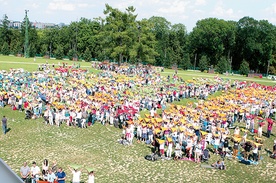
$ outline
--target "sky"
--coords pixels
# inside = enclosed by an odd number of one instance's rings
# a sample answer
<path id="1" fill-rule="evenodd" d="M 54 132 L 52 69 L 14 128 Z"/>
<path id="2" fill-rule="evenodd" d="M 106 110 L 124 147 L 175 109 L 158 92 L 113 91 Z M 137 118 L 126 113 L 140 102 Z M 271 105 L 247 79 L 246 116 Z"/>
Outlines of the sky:
<path id="1" fill-rule="evenodd" d="M 165 18 L 173 24 L 181 23 L 185 25 L 189 33 L 194 28 L 197 21 L 206 18 L 212 17 L 227 20 L 232 20 L 237 21 L 245 16 L 251 17 L 257 20 L 267 20 L 276 26 L 276 0 L 104 0 L 25 0 L 0 0 L 0 16 L 7 15 L 10 20 L 22 21 L 25 15 L 25 10 L 29 10 L 28 14 L 30 21 L 34 22 L 57 23 L 55 24 L 62 23 L 69 24 L 73 21 L 77 21 L 82 17 L 90 19 L 100 17 L 104 17 L 103 11 L 106 3 L 113 7 L 123 11 L 129 6 L 133 6 L 136 8 L 137 20 L 141 20 L 143 18 L 149 18 L 153 16 L 160 16 Z"/>

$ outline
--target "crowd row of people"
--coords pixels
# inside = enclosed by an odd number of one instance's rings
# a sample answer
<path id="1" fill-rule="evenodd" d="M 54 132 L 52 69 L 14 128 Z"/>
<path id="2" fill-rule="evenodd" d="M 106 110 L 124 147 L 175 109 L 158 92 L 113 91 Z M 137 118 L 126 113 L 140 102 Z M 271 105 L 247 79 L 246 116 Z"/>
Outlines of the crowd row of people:
<path id="1" fill-rule="evenodd" d="M 32 164 L 31 169 L 28 165 L 27 162 L 24 162 L 22 167 L 20 169 L 20 175 L 23 181 L 27 183 L 29 182 L 33 183 L 37 183 L 40 180 L 46 181 L 49 183 L 65 183 L 66 178 L 66 174 L 63 169 L 62 167 L 58 167 L 57 162 L 55 161 L 54 160 L 52 165 L 50 165 L 47 159 L 45 159 L 42 164 L 41 168 L 37 165 L 35 161 Z M 82 170 L 80 167 L 76 166 L 68 166 L 68 168 L 72 174 L 72 183 L 79 183 L 81 182 L 81 178 Z M 92 170 L 87 170 L 88 172 L 88 183 L 94 183 L 94 171 Z"/>

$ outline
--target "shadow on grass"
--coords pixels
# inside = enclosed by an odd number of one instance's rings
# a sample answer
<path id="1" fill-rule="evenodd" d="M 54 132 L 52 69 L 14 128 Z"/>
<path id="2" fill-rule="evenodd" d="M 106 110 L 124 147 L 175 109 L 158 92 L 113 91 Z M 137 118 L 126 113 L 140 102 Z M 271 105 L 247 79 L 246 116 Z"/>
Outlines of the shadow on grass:
<path id="1" fill-rule="evenodd" d="M 11 130 L 11 128 L 7 128 L 6 133 L 10 132 Z"/>
<path id="2" fill-rule="evenodd" d="M 268 150 L 270 149 L 265 149 L 266 153 L 270 155 L 272 154 L 272 151 Z"/>

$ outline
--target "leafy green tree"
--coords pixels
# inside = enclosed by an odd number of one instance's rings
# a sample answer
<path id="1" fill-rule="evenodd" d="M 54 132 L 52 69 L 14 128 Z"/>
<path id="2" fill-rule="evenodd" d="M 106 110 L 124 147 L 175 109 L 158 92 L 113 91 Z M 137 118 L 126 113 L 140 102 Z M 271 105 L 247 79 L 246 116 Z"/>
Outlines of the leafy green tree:
<path id="1" fill-rule="evenodd" d="M 64 56 L 63 47 L 60 45 L 59 44 L 54 52 L 55 58 L 61 60 L 62 60 Z"/>
<path id="2" fill-rule="evenodd" d="M 226 56 L 230 57 L 230 55 L 233 51 L 232 50 L 235 44 L 235 34 L 236 26 L 233 22 L 229 22 L 215 18 L 206 18 L 208 19 L 199 20 L 196 24 L 189 36 L 190 44 L 190 49 L 191 53 L 196 54 L 200 56 L 205 54 L 210 60 L 210 65 L 216 65 L 218 61 L 222 56 Z"/>
<path id="3" fill-rule="evenodd" d="M 183 70 L 188 70 L 191 66 L 192 65 L 191 62 L 189 53 L 184 53 L 182 61 L 180 64 L 180 68 L 185 69 Z"/>
<path id="4" fill-rule="evenodd" d="M 1 52 L 3 55 L 9 55 L 10 52 L 8 43 L 6 42 L 5 41 L 2 47 Z"/>
<path id="5" fill-rule="evenodd" d="M 0 23 L 0 44 L 3 45 L 5 41 L 6 43 L 7 41 L 8 45 L 9 45 L 11 41 L 11 37 L 12 33 L 9 27 L 10 20 L 9 22 L 8 17 L 5 13 L 3 16 L 3 18 Z"/>
<path id="6" fill-rule="evenodd" d="M 236 68 L 241 64 L 242 60 L 246 60 L 250 61 L 250 67 L 257 72 L 267 72 L 267 63 L 271 58 L 275 49 L 276 41 L 276 27 L 267 21 L 263 20 L 258 21 L 250 17 L 244 17 L 238 21 L 237 26 L 237 37 L 236 41 L 237 43 L 235 47 L 236 48 L 234 56 L 235 64 L 232 65 Z"/>
<path id="7" fill-rule="evenodd" d="M 131 63 L 142 63 L 155 64 L 155 58 L 158 54 L 155 49 L 156 44 L 155 35 L 152 33 L 153 25 L 152 23 L 145 19 L 140 20 L 142 21 L 137 21 L 137 29 L 135 34 L 136 38 L 136 39 L 133 43 L 133 48 L 132 46 L 129 50 L 130 59 Z"/>
<path id="8" fill-rule="evenodd" d="M 239 71 L 241 75 L 248 75 L 248 74 L 250 70 L 249 63 L 245 60 L 243 60 L 240 66 Z"/>
<path id="9" fill-rule="evenodd" d="M 20 36 L 20 30 L 16 29 L 11 29 L 11 37 L 10 50 L 11 54 L 18 55 L 16 54 L 22 53 L 22 44 Z"/>
<path id="10" fill-rule="evenodd" d="M 111 7 L 110 5 L 106 4 L 106 8 L 104 11 L 105 16 L 106 14 L 105 23 L 103 27 L 103 31 L 99 34 L 101 34 L 101 39 L 103 40 L 103 44 L 106 54 L 110 57 L 118 61 L 119 66 L 121 62 L 129 59 L 129 52 L 132 48 L 136 38 L 135 33 L 137 29 L 136 20 L 137 15 L 134 14 L 135 10 L 136 9 L 132 6 L 126 8 L 126 12 L 123 12 L 117 9 Z"/>
<path id="11" fill-rule="evenodd" d="M 73 59 L 76 55 L 76 51 L 74 49 L 70 49 L 68 52 L 68 54 L 67 54 L 70 60 L 74 60 Z"/>
<path id="12" fill-rule="evenodd" d="M 87 62 L 91 61 L 92 55 L 90 49 L 87 47 L 85 51 L 83 56 L 85 61 Z"/>
<path id="13" fill-rule="evenodd" d="M 230 71 L 230 64 L 226 57 L 222 57 L 218 62 L 218 64 L 216 66 L 216 71 L 221 74 L 225 73 L 226 71 Z"/>
<path id="14" fill-rule="evenodd" d="M 205 56 L 203 56 L 200 58 L 198 66 L 199 66 L 199 70 L 202 72 L 205 70 L 207 70 L 209 66 L 209 62 L 207 56 L 203 55 Z"/>
<path id="15" fill-rule="evenodd" d="M 44 44 L 43 44 L 39 47 L 41 47 L 40 52 L 40 53 L 42 56 L 49 55 L 48 49 L 48 45 Z"/>
<path id="16" fill-rule="evenodd" d="M 169 32 L 169 43 L 168 47 L 170 47 L 171 53 L 170 52 L 171 57 L 170 58 L 172 63 L 178 65 L 176 66 L 180 66 L 182 64 L 181 62 L 183 61 L 184 53 L 188 51 L 187 48 L 187 33 L 185 25 L 181 24 L 173 24 Z"/>
<path id="17" fill-rule="evenodd" d="M 28 47 L 29 51 L 29 53 L 30 57 L 34 57 L 36 54 L 37 50 L 36 43 L 32 43 L 32 41 L 29 45 L 29 49 Z"/>
<path id="18" fill-rule="evenodd" d="M 270 66 L 269 69 L 269 74 L 271 74 L 276 75 L 276 67 L 274 66 Z"/>
<path id="19" fill-rule="evenodd" d="M 170 67 L 168 66 L 172 65 L 171 61 L 169 58 L 169 48 L 168 50 L 169 44 L 169 32 L 171 27 L 171 23 L 163 17 L 154 16 L 149 19 L 149 22 L 153 23 L 153 28 L 152 30 L 155 35 L 156 40 L 157 42 L 156 47 L 155 49 L 158 54 L 155 59 L 156 59 L 156 65 Z"/>

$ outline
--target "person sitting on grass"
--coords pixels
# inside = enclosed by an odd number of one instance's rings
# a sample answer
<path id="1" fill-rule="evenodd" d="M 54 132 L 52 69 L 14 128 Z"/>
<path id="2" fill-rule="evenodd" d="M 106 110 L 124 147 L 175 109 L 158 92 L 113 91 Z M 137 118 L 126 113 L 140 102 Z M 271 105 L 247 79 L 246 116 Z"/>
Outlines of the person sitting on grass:
<path id="1" fill-rule="evenodd" d="M 129 145 L 129 143 L 123 135 L 121 139 L 118 139 L 118 142 L 123 145 Z"/>
<path id="2" fill-rule="evenodd" d="M 244 153 L 244 159 L 247 160 L 248 160 L 249 155 L 252 148 L 252 146 L 250 142 L 249 141 L 245 143 L 244 148 L 245 152 Z"/>
<path id="3" fill-rule="evenodd" d="M 274 159 L 276 159 L 276 140 L 274 140 L 273 151 L 270 157 Z"/>
<path id="4" fill-rule="evenodd" d="M 218 161 L 212 164 L 211 166 L 217 169 L 221 170 L 225 170 L 226 168 L 224 162 L 225 161 L 219 160 Z"/>

